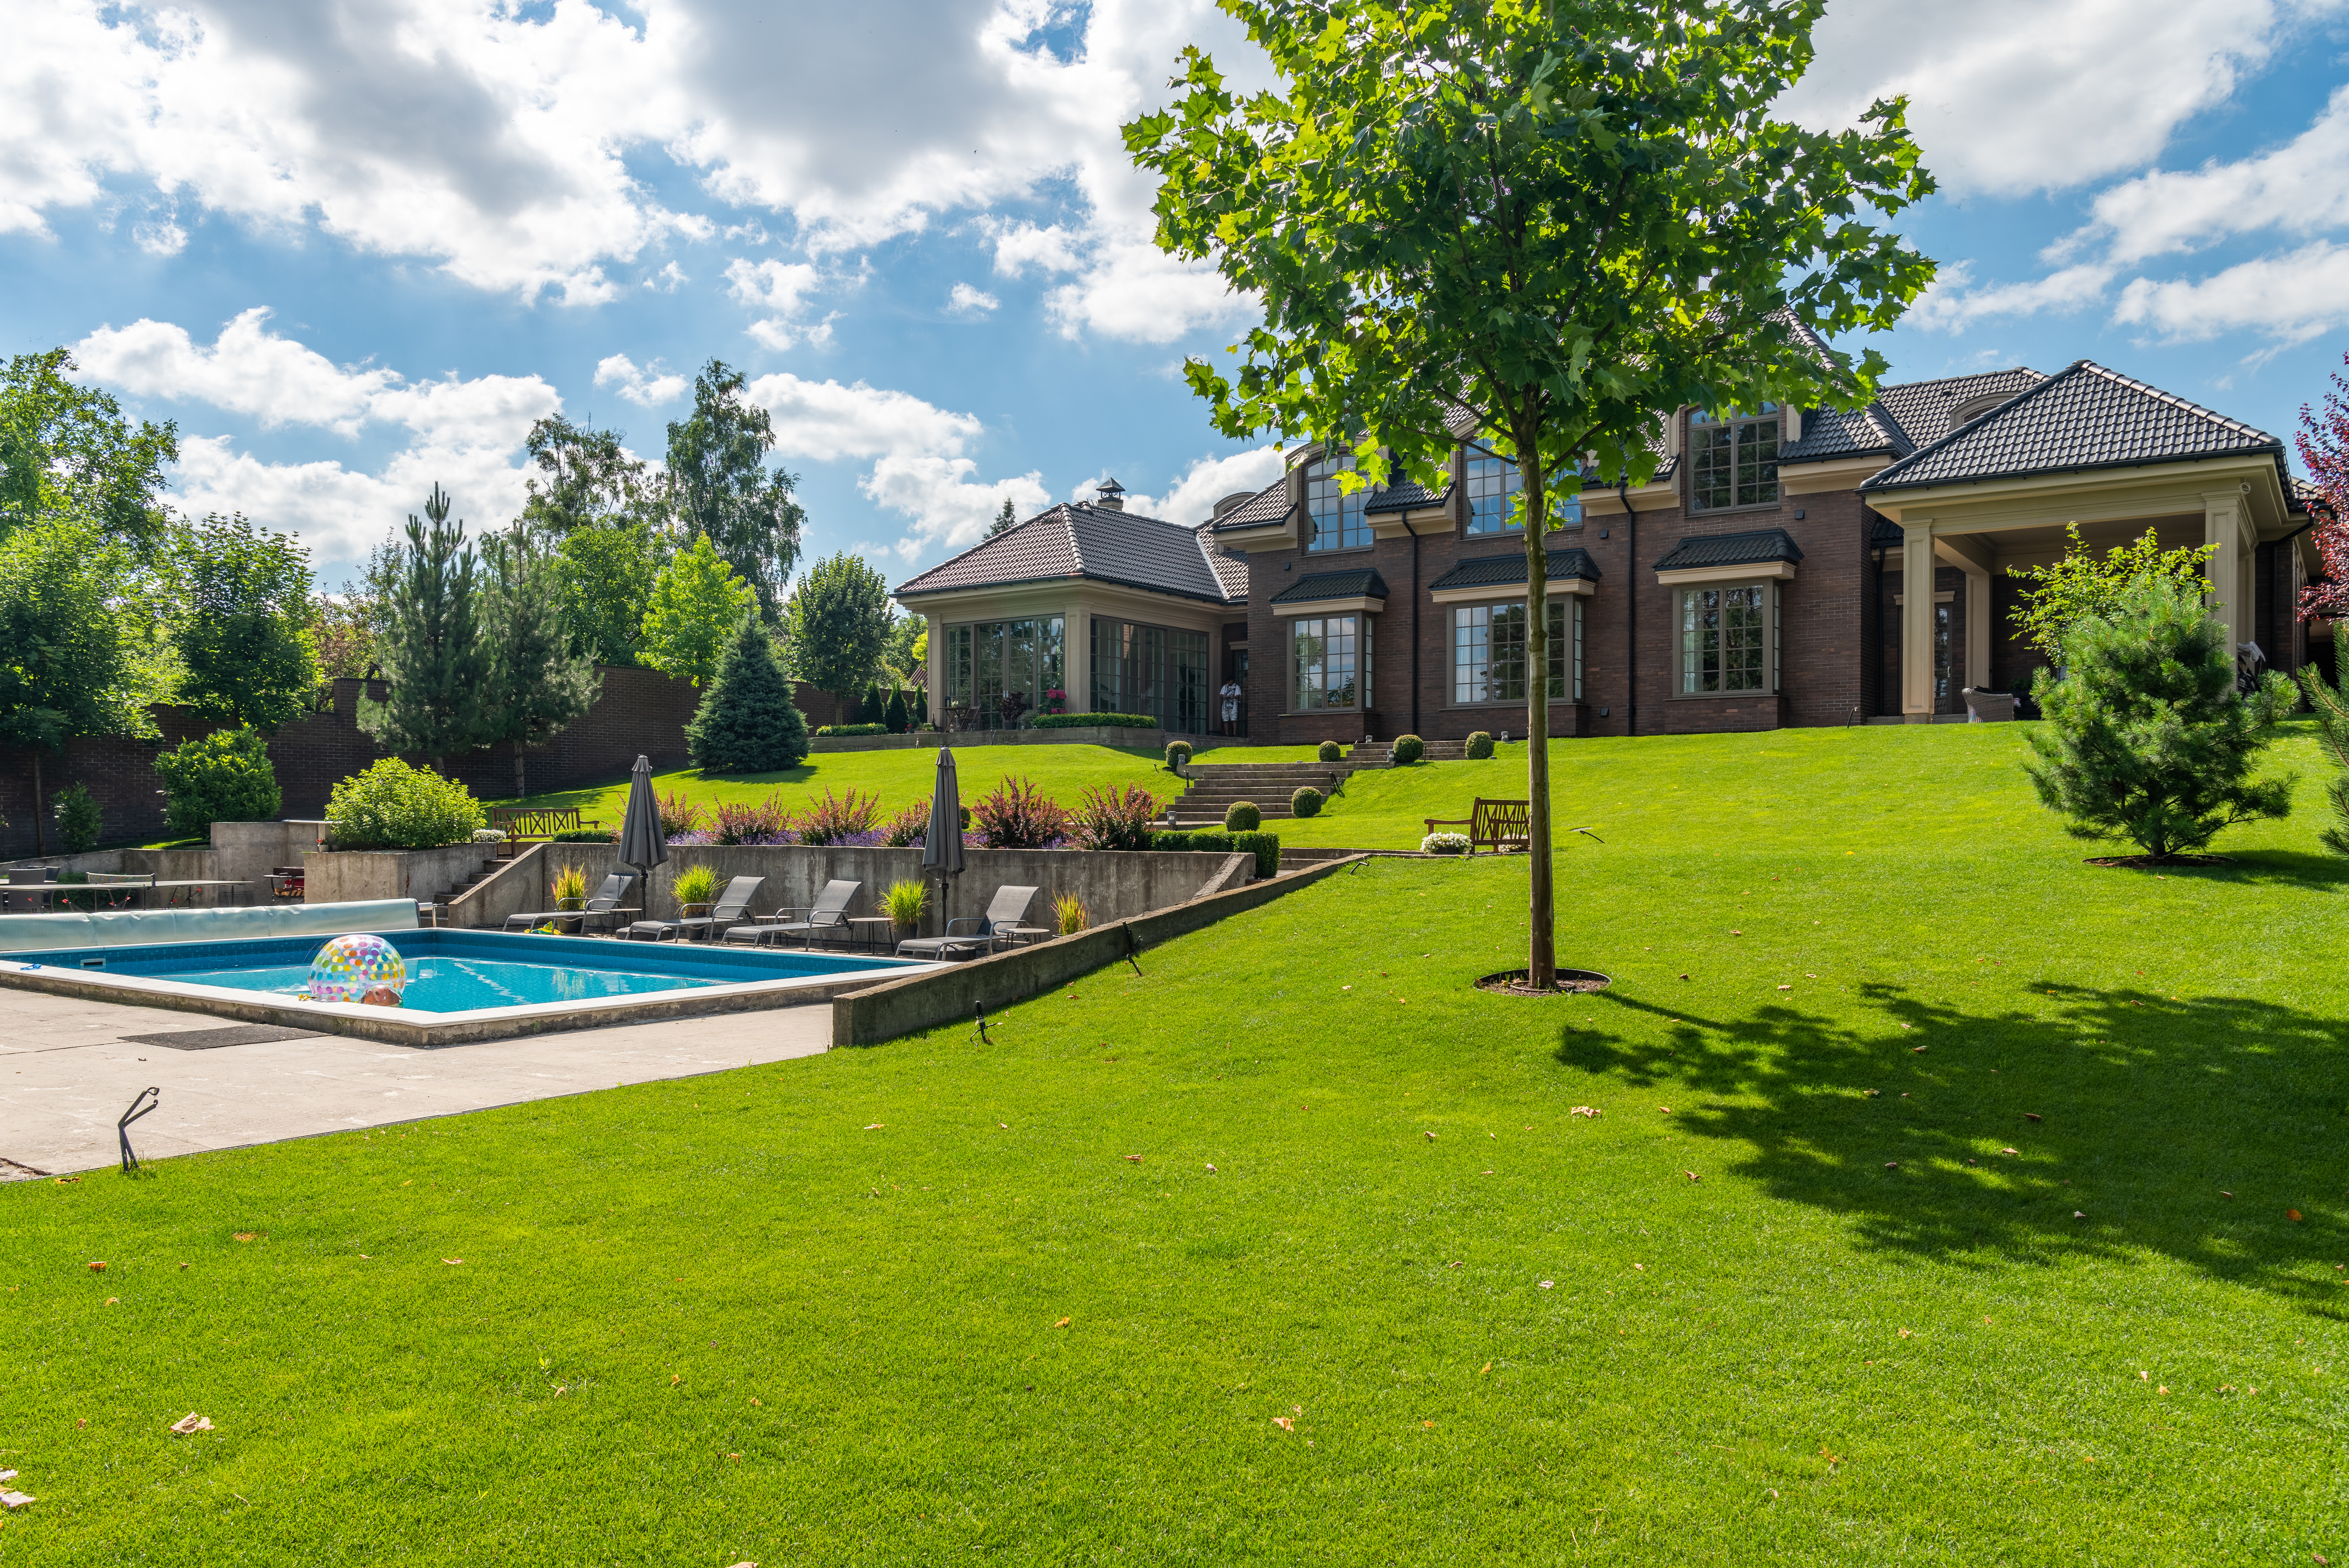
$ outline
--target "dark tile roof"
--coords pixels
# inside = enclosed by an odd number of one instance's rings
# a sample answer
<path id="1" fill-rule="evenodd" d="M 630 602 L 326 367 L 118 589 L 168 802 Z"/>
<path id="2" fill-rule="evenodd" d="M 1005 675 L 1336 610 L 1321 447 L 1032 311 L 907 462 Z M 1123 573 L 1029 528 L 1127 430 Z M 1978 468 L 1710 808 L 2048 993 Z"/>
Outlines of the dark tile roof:
<path id="1" fill-rule="evenodd" d="M 1900 524 L 1880 515 L 1877 515 L 1871 526 L 1869 542 L 1870 549 L 1900 549 L 1905 544 L 1906 531 Z"/>
<path id="2" fill-rule="evenodd" d="M 1193 531 L 1228 602 L 1244 603 L 1249 593 L 1249 571 L 1245 558 L 1228 553 L 1215 541 L 1213 521 L 1197 526 Z"/>
<path id="3" fill-rule="evenodd" d="M 1865 481 L 1860 490 L 1868 492 L 2033 473 L 2057 472 L 2221 456 L 2273 453 L 2282 473 L 2282 443 L 2271 435 L 2083 359 Z"/>
<path id="4" fill-rule="evenodd" d="M 1274 605 L 1358 597 L 1386 598 L 1388 590 L 1379 573 L 1371 568 L 1315 573 L 1303 576 L 1270 600 Z"/>
<path id="5" fill-rule="evenodd" d="M 1522 552 L 1508 554 L 1464 559 L 1430 584 L 1430 592 L 1524 584 L 1527 580 L 1526 559 Z M 1547 550 L 1547 571 L 1551 579 L 1578 578 L 1597 582 L 1601 574 L 1588 552 L 1580 547 Z"/>
<path id="6" fill-rule="evenodd" d="M 1440 506 L 1449 498 L 1454 487 L 1448 480 L 1440 490 L 1432 491 L 1416 482 L 1405 480 L 1373 493 L 1364 508 L 1367 512 L 1399 511 Z"/>
<path id="7" fill-rule="evenodd" d="M 1991 395 L 2012 398 L 2047 379 L 2042 374 L 2027 367 L 2016 366 L 2008 369 L 1880 387 L 1876 405 L 1890 418 L 1912 446 L 1900 453 L 1940 440 L 1951 431 L 1951 415 L 1955 409 Z"/>
<path id="8" fill-rule="evenodd" d="M 1217 532 L 1278 524 L 1287 517 L 1292 509 L 1288 499 L 1288 487 L 1285 476 L 1267 487 L 1249 500 L 1235 507 L 1212 521 L 1214 530 Z"/>
<path id="9" fill-rule="evenodd" d="M 1873 402 L 1858 409 L 1805 411 L 1801 439 L 1778 449 L 1777 460 L 1780 466 L 1862 455 L 1884 455 L 1888 459 L 1903 456 L 1914 449 L 1913 443 L 1880 404 Z"/>
<path id="10" fill-rule="evenodd" d="M 897 597 L 1079 576 L 1218 604 L 1246 600 L 1246 566 L 1211 554 L 1206 531 L 1181 527 L 1140 515 L 1080 502 L 1061 504 L 899 585 Z"/>
<path id="11" fill-rule="evenodd" d="M 1729 534 L 1685 537 L 1651 568 L 1659 572 L 1775 562 L 1799 562 L 1804 556 L 1785 530 L 1774 528 Z"/>

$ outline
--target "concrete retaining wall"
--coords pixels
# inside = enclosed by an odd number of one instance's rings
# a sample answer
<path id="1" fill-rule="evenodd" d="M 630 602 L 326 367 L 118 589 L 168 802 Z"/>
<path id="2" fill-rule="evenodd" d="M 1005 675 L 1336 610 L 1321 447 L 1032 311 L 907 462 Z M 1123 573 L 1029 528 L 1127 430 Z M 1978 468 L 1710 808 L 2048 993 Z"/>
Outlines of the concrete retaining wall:
<path id="1" fill-rule="evenodd" d="M 495 847 L 467 843 L 421 851 L 310 851 L 305 852 L 305 902 L 316 903 L 402 898 L 430 902 L 466 881 L 494 858 Z"/>
<path id="2" fill-rule="evenodd" d="M 922 923 L 921 934 L 940 934 L 946 919 L 982 915 L 999 886 L 1032 884 L 1040 890 L 1028 914 L 1030 924 L 1050 925 L 1053 900 L 1073 892 L 1097 924 L 1133 916 L 1245 882 L 1253 875 L 1253 856 L 1195 852 L 968 850 L 967 869 L 941 911 L 934 881 L 931 911 Z M 877 914 L 888 887 L 898 881 L 926 881 L 919 849 L 787 846 L 679 846 L 654 872 L 645 898 L 631 898 L 653 919 L 676 919 L 678 908 L 672 891 L 677 873 L 694 864 L 709 864 L 724 881 L 739 874 L 766 878 L 751 906 L 761 916 L 780 907 L 807 908 L 829 879 L 863 882 L 852 915 Z M 533 857 L 524 856 L 450 907 L 454 923 L 501 926 L 507 913 L 543 910 L 552 877 L 559 864 L 581 865 L 591 894 L 604 876 L 621 870 L 616 845 L 555 844 Z M 484 897 L 493 883 L 512 885 Z"/>
<path id="3" fill-rule="evenodd" d="M 833 998 L 832 1046 L 872 1045 L 946 1022 L 973 1018 L 975 1005 L 984 1005 L 990 1012 L 1178 936 L 1268 903 L 1353 864 L 1361 857 L 1350 857 L 1197 899 L 1064 937 Z"/>

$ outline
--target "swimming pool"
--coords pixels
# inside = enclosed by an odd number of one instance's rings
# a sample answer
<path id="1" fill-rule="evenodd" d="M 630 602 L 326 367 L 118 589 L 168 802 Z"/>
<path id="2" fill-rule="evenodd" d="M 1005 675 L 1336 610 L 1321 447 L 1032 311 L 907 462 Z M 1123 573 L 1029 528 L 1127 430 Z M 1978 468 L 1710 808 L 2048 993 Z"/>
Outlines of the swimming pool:
<path id="1" fill-rule="evenodd" d="M 0 983 L 274 1023 L 287 1023 L 407 1044 L 429 1045 L 668 1016 L 793 1005 L 934 969 L 933 964 L 865 955 L 664 943 L 647 944 L 444 928 L 414 928 L 375 932 L 399 951 L 409 977 L 400 1007 L 309 1001 L 302 995 L 324 936 L 271 937 L 26 952 L 0 959 Z"/>

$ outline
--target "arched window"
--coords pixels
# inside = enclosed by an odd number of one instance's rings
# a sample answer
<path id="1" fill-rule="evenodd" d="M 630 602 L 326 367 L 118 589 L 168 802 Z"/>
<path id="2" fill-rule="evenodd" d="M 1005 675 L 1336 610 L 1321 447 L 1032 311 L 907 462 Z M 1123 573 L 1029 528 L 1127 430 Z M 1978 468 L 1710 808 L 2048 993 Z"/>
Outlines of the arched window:
<path id="1" fill-rule="evenodd" d="M 1371 492 L 1364 487 L 1343 492 L 1338 475 L 1354 469 L 1354 456 L 1350 452 L 1318 459 L 1306 471 L 1308 532 L 1305 547 L 1309 552 L 1366 547 L 1373 542 L 1364 510 Z"/>

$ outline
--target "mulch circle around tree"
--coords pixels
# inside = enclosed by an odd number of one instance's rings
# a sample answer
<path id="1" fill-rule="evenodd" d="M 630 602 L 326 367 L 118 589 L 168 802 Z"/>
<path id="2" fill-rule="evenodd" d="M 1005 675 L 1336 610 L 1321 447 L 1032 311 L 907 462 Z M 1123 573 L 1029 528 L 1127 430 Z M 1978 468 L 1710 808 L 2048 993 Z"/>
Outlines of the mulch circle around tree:
<path id="1" fill-rule="evenodd" d="M 2085 857 L 2085 863 L 2101 868 L 2115 869 L 2190 869 L 2217 866 L 2231 863 L 2229 857 L 2204 855 L 2175 855 L 2164 857 L 2131 855 L 2129 856 Z"/>
<path id="2" fill-rule="evenodd" d="M 1556 989 L 1543 990 L 1526 984 L 1529 970 L 1520 968 L 1485 975 L 1475 982 L 1476 988 L 1487 992 L 1524 997 L 1541 997 L 1588 993 L 1607 988 L 1611 983 L 1610 977 L 1598 972 L 1568 968 L 1556 969 Z"/>

